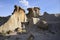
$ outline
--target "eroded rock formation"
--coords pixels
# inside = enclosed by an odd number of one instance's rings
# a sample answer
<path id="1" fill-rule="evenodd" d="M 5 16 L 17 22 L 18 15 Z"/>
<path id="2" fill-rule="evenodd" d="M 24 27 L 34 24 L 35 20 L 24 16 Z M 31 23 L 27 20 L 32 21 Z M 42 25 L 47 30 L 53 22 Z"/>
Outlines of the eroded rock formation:
<path id="1" fill-rule="evenodd" d="M 19 28 L 20 32 L 22 29 L 22 22 L 26 22 L 27 18 L 25 14 L 24 8 L 23 10 L 21 7 L 15 5 L 14 8 L 15 8 L 11 16 L 7 22 L 0 26 L 0 32 L 5 32 L 6 33 L 8 31 L 13 31 L 17 28 Z"/>
<path id="2" fill-rule="evenodd" d="M 40 9 L 37 7 L 33 7 L 35 8 L 28 8 L 27 10 L 29 11 L 27 15 L 28 19 L 29 18 L 35 17 L 36 18 L 40 16 Z"/>
<path id="3" fill-rule="evenodd" d="M 38 7 L 34 7 L 34 8 L 28 8 L 27 10 L 29 11 L 28 14 L 25 14 L 25 12 L 24 9 L 22 9 L 21 7 L 15 5 L 14 7 L 16 8 L 14 10 L 11 16 L 8 16 L 8 17 L 3 17 L 4 19 L 2 19 L 2 17 L 0 17 L 1 18 L 1 21 L 0 21 L 0 32 L 4 32 L 5 33 L 7 32 L 9 33 L 8 31 L 12 32 L 11 31 L 14 31 L 15 30 L 19 32 L 22 32 L 22 29 L 25 28 L 25 22 L 27 22 L 28 21 L 28 25 L 27 26 L 30 28 L 30 27 L 33 27 L 34 28 L 34 26 L 36 26 L 43 29 L 47 29 L 48 27 L 50 27 L 49 30 L 52 31 L 52 29 L 51 28 L 53 28 L 55 32 L 55 29 L 58 31 L 60 29 L 59 25 L 60 26 L 59 24 L 60 24 L 60 15 L 55 15 L 55 14 L 48 14 L 47 12 L 44 12 L 44 15 L 41 16 L 39 15 L 40 14 L 40 11 L 39 11 L 40 9 Z M 3 22 L 5 18 L 8 19 L 5 22 Z M 56 24 L 56 26 L 53 25 Z M 59 27 L 57 28 L 57 26 Z M 26 16 L 28 16 L 26 17 Z M 2 20 L 3 20 L 3 21 Z M 2 24 L 1 24 L 2 23 Z M 54 28 L 53 27 L 54 27 Z M 56 28 L 55 28 L 56 27 Z M 57 28 L 57 29 L 56 28 Z M 25 30 L 24 31 L 25 31 Z"/>
<path id="4" fill-rule="evenodd" d="M 27 10 L 29 11 L 27 15 L 28 20 L 30 23 L 31 25 L 31 21 L 34 25 L 35 24 L 39 21 L 39 15 L 40 17 L 39 13 L 40 15 L 40 9 L 37 7 L 33 7 L 35 8 L 28 8 Z"/>
<path id="5" fill-rule="evenodd" d="M 43 13 L 45 14 L 41 16 L 39 15 L 40 11 L 39 13 L 39 8 L 33 7 L 35 8 L 28 8 L 29 13 L 28 13 L 26 18 L 26 16 L 25 11 L 20 7 L 15 5 L 15 8 L 11 16 L 5 17 L 0 17 L 0 23 L 3 23 L 1 24 L 0 25 L 0 32 L 4 32 L 1 34 L 6 33 L 7 32 L 9 36 L 4 36 L 4 37 L 0 35 L 0 39 L 3 40 L 58 40 L 56 39 L 60 40 L 60 14 L 49 14 L 46 12 Z M 29 25 L 26 25 L 27 32 L 25 34 L 23 33 L 24 34 L 19 34 L 17 31 L 18 29 L 19 32 L 23 32 L 22 31 L 23 26 L 25 29 L 25 24 L 24 24 L 27 20 L 27 16 L 28 17 Z M 15 30 L 15 32 L 14 32 L 10 34 L 9 33 Z M 39 30 L 41 29 L 46 30 L 45 31 Z M 44 29 L 49 29 L 47 30 Z M 5 22 L 4 23 L 4 21 L 5 21 Z M 25 30 L 24 29 L 24 31 L 25 31 Z M 4 34 L 4 35 L 5 35 L 6 34 Z M 16 35 L 17 34 L 19 35 Z M 40 28 L 40 29 L 39 29 L 39 28 Z"/>

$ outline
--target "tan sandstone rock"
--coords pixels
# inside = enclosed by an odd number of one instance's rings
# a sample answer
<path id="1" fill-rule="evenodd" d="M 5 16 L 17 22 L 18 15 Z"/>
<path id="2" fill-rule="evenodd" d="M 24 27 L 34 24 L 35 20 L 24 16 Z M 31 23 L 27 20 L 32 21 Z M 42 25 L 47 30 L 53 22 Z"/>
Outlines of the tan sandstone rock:
<path id="1" fill-rule="evenodd" d="M 17 28 L 20 28 L 18 29 L 22 30 L 22 27 L 21 22 L 26 22 L 27 18 L 25 14 L 25 11 L 20 7 L 15 5 L 14 8 L 15 6 L 15 8 L 11 16 L 7 22 L 5 24 L 1 25 L 0 30 L 1 33 L 3 31 L 6 32 L 10 30 L 13 31 Z"/>

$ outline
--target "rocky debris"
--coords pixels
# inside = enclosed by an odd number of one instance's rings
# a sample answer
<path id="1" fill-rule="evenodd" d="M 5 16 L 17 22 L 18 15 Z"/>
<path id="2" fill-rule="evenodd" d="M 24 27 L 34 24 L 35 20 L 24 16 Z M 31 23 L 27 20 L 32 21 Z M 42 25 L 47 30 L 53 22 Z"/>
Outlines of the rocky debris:
<path id="1" fill-rule="evenodd" d="M 38 29 L 39 28 L 44 30 L 48 30 L 48 23 L 45 21 L 41 20 L 37 22 Z"/>
<path id="2" fill-rule="evenodd" d="M 27 40 L 34 40 L 35 37 L 31 34 Z"/>
<path id="3" fill-rule="evenodd" d="M 49 31 L 53 33 L 60 32 L 60 23 L 59 22 L 57 23 L 49 23 L 48 28 L 49 26 Z"/>
<path id="4" fill-rule="evenodd" d="M 29 28 L 32 30 L 30 30 L 27 28 L 30 32 L 28 32 L 25 34 L 19 34 L 15 35 L 17 34 L 13 35 L 5 36 L 0 36 L 0 40 L 4 40 L 2 39 L 6 40 L 4 39 L 11 40 L 29 40 L 27 39 L 32 38 L 34 40 L 60 40 L 59 36 L 60 38 L 60 32 L 58 32 L 54 34 L 50 33 L 47 31 L 38 30 L 38 28 L 34 28 L 36 27 L 32 28 Z M 36 30 L 33 30 L 34 29 Z"/>

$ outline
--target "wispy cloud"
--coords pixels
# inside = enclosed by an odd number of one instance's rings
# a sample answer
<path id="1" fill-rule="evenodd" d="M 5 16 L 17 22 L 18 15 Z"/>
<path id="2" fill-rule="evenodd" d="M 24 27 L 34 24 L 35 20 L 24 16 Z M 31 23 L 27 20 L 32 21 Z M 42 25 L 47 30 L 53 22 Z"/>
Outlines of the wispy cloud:
<path id="1" fill-rule="evenodd" d="M 21 3 L 27 7 L 30 7 L 29 2 L 26 0 L 20 0 L 19 3 Z"/>

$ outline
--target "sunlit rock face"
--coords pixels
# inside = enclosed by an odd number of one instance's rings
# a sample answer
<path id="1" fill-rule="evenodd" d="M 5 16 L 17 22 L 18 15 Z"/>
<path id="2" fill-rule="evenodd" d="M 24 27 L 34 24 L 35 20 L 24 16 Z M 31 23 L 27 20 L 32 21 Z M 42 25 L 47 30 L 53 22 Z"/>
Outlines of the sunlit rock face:
<path id="1" fill-rule="evenodd" d="M 27 18 L 25 14 L 24 8 L 23 10 L 21 7 L 15 5 L 14 8 L 15 8 L 11 16 L 7 22 L 4 23 L 6 24 L 1 25 L 0 30 L 1 33 L 3 31 L 6 32 L 10 30 L 13 31 L 17 28 L 23 29 L 22 28 L 21 22 L 26 22 Z"/>
<path id="2" fill-rule="evenodd" d="M 38 18 L 32 18 L 33 20 L 33 24 L 37 24 L 38 23 L 40 19 Z"/>

